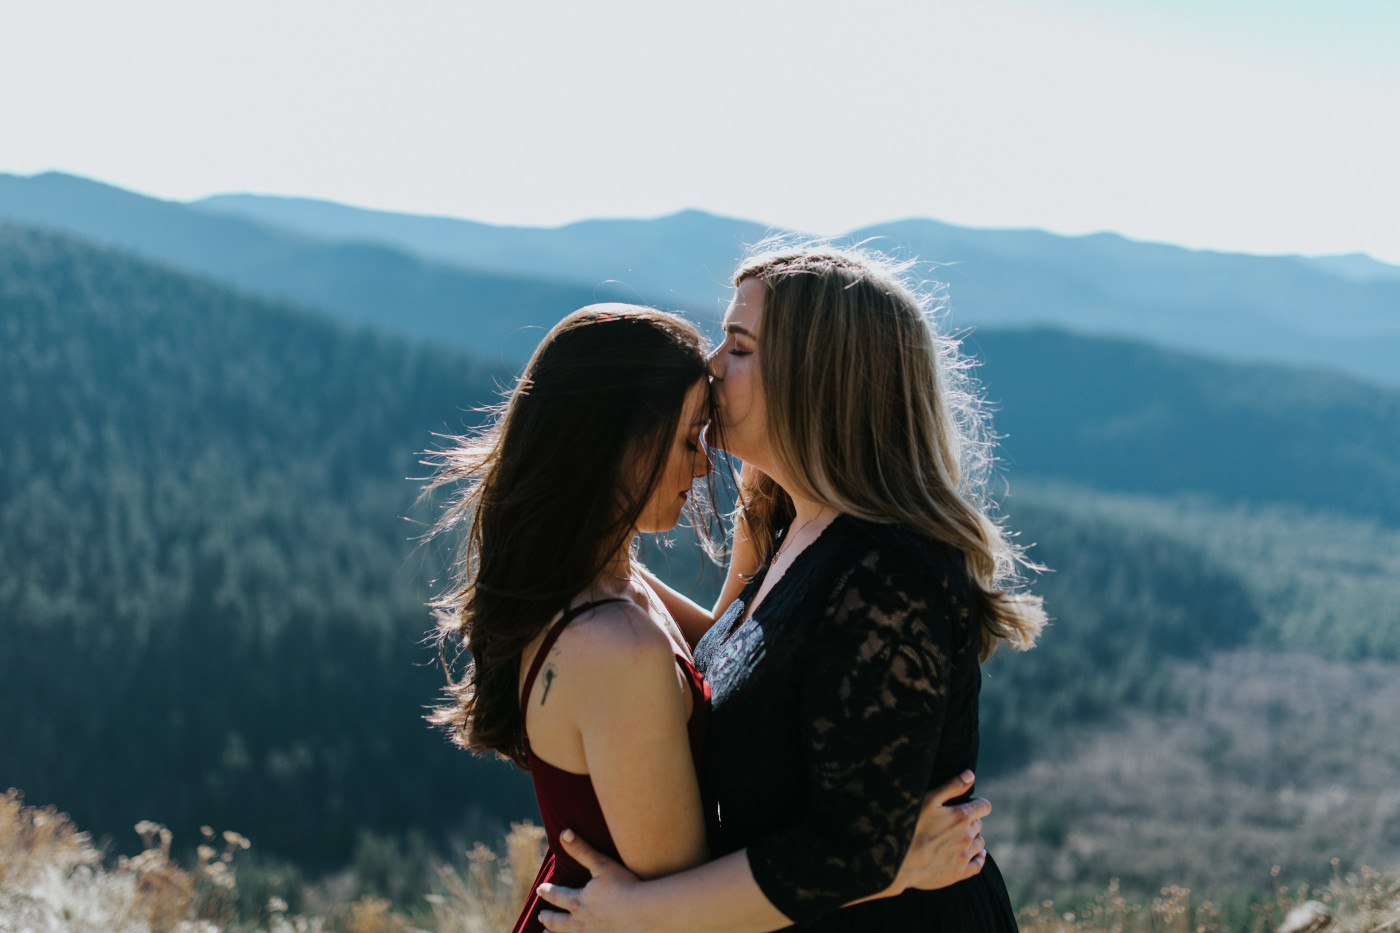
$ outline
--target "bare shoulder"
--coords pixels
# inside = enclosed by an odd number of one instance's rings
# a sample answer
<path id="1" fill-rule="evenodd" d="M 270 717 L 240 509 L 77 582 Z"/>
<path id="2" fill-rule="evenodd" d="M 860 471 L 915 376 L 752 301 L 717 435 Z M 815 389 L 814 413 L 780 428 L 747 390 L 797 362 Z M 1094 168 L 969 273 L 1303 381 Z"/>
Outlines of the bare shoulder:
<path id="1" fill-rule="evenodd" d="M 621 600 L 601 604 L 577 616 L 559 637 L 556 649 L 559 654 L 568 656 L 572 665 L 577 664 L 592 672 L 604 674 L 630 670 L 635 665 L 672 664 L 674 659 L 672 644 L 655 619 L 644 609 L 631 600 Z"/>
<path id="2" fill-rule="evenodd" d="M 591 773 L 608 757 L 605 748 L 618 729 L 635 731 L 655 719 L 674 729 L 686 713 L 686 704 L 669 639 L 646 610 L 629 600 L 600 604 L 578 615 L 566 625 L 540 665 L 526 701 L 528 710 L 525 724 L 533 753 L 553 766 L 575 773 Z M 521 665 L 534 663 L 527 654 Z"/>

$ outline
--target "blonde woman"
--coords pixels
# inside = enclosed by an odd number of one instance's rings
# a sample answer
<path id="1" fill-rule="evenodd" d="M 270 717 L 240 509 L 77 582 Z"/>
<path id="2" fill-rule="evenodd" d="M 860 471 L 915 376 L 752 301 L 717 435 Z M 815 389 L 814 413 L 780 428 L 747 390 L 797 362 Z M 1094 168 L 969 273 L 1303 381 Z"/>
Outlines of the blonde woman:
<path id="1" fill-rule="evenodd" d="M 543 885 L 541 896 L 561 909 L 540 914 L 550 931 L 767 931 L 794 924 L 821 931 L 1015 930 L 1005 885 L 990 856 L 976 875 L 937 891 L 915 890 L 847 907 L 890 886 L 913 839 L 924 792 L 977 764 L 979 664 L 1005 641 L 1020 649 L 1032 645 L 1045 619 L 1039 600 L 1014 588 L 1020 555 L 986 511 L 981 486 L 990 459 L 976 397 L 964 390 L 955 344 L 937 335 L 920 301 L 890 266 L 860 255 L 818 247 L 763 254 L 742 264 L 712 369 L 722 445 L 746 464 L 738 545 L 726 594 L 734 601 L 696 644 L 695 661 L 711 686 L 711 712 L 700 770 L 714 862 L 644 883 L 576 839 L 563 842 L 595 879 L 582 889 Z M 668 591 L 668 607 L 688 634 L 706 630 L 710 614 Z"/>

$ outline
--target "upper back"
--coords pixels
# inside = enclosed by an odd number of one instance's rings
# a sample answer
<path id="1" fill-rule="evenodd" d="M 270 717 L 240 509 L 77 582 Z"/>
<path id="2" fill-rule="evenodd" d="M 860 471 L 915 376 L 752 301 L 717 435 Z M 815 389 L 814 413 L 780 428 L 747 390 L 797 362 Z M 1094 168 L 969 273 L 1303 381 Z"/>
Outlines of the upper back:
<path id="1" fill-rule="evenodd" d="M 581 774 L 589 771 L 582 738 L 583 718 L 609 706 L 612 698 L 626 692 L 633 703 L 645 703 L 661 690 L 684 687 L 678 671 L 668 679 L 660 671 L 674 672 L 680 650 L 648 611 L 629 598 L 613 597 L 578 604 L 560 615 L 522 653 L 519 683 L 524 739 L 532 755 L 560 769 Z"/>

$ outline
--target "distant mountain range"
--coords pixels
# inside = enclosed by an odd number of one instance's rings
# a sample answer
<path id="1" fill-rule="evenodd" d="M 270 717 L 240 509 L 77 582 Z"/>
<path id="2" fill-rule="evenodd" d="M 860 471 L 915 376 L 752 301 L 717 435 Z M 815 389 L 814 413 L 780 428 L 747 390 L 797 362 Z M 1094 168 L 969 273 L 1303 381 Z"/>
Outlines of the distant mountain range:
<path id="1" fill-rule="evenodd" d="M 718 318 L 733 266 L 745 247 L 770 231 L 759 224 L 690 211 L 651 220 L 593 220 L 555 228 L 501 227 L 461 220 L 372 211 L 312 200 L 230 194 L 185 204 L 148 198 L 80 178 L 52 173 L 32 177 L 0 176 L 0 218 L 58 229 L 228 282 L 250 292 L 325 308 L 348 319 L 462 346 L 490 359 L 518 360 L 528 352 L 537 331 L 574 307 L 596 300 L 633 300 Z M 1385 384 L 1400 385 L 1400 269 L 1363 256 L 1267 257 L 1199 251 L 1132 241 L 1110 233 L 1071 238 L 1030 230 L 973 230 L 926 220 L 907 220 L 854 231 L 849 238 L 923 262 L 922 274 L 949 285 L 952 326 L 1052 326 L 1080 333 L 1124 337 L 1220 358 L 1331 368 Z"/>
<path id="2" fill-rule="evenodd" d="M 1340 276 L 1358 281 L 1393 281 L 1400 280 L 1400 266 L 1379 261 L 1365 254 L 1352 253 L 1311 258 L 1311 262 Z"/>
<path id="3" fill-rule="evenodd" d="M 1188 250 L 1172 246 L 1134 242 L 1112 233 L 1070 238 L 1034 230 L 975 230 L 927 220 L 905 220 L 857 230 L 844 239 L 921 261 L 922 276 L 949 284 L 953 326 L 1051 325 L 1086 333 L 1124 336 L 1226 358 L 1326 366 L 1391 384 L 1400 384 L 1400 269 L 1365 257 L 1264 257 Z M 201 200 L 193 206 L 331 240 L 382 243 L 437 261 L 522 274 L 594 282 L 617 281 L 650 298 L 712 316 L 722 309 L 730 272 L 746 247 L 773 231 L 758 224 L 689 211 L 653 220 L 590 221 L 548 229 L 491 226 L 467 221 L 370 211 L 312 200 L 230 195 Z"/>
<path id="4" fill-rule="evenodd" d="M 919 260 L 923 277 L 949 284 L 953 326 L 1051 325 L 1086 333 L 1123 336 L 1227 358 L 1325 366 L 1400 385 L 1400 268 L 1365 257 L 1264 257 L 1191 250 L 1165 245 L 1134 242 L 1112 233 L 1070 238 L 1033 230 L 976 230 L 925 220 L 908 220 L 859 229 L 843 239 Z M 588 221 L 551 229 L 498 227 L 464 221 L 370 211 L 310 200 L 231 195 L 196 201 L 196 207 L 333 240 L 375 242 L 403 249 L 425 258 L 463 266 L 590 282 L 619 281 L 640 295 L 712 316 L 722 310 L 731 271 L 746 246 L 777 230 L 691 210 L 653 220 Z"/>
<path id="5" fill-rule="evenodd" d="M 592 302 L 627 298 L 621 289 L 516 275 L 507 271 L 471 270 L 422 259 L 413 254 L 370 242 L 328 242 L 247 219 L 215 215 L 175 202 L 163 201 L 72 176 L 51 173 L 30 178 L 0 175 L 0 219 L 45 228 L 120 249 L 178 270 L 206 276 L 253 295 L 325 310 L 347 322 L 475 350 L 481 357 L 515 363 L 527 357 L 543 331 L 570 310 Z"/>
<path id="6" fill-rule="evenodd" d="M 661 305 L 719 317 L 733 271 L 747 244 L 758 242 L 774 230 L 757 223 L 731 219 L 691 210 L 652 220 L 590 220 L 555 228 L 496 226 L 471 221 L 374 211 L 318 200 L 225 194 L 193 202 L 191 207 L 221 216 L 239 217 L 332 242 L 365 242 L 390 246 L 429 260 L 472 269 L 489 269 L 532 277 L 597 284 L 612 281 Z"/>

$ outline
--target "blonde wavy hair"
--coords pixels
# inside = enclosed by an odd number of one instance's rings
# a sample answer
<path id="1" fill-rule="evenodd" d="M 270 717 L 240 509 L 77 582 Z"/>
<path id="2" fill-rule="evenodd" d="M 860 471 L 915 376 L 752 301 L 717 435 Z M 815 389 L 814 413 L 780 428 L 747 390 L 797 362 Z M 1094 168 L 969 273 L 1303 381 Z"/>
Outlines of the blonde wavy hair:
<path id="1" fill-rule="evenodd" d="M 867 521 L 904 524 L 963 553 L 981 621 L 980 656 L 986 660 L 1004 640 L 1019 649 L 1031 648 L 1047 619 L 1040 598 L 1022 590 L 1022 568 L 1038 569 L 990 514 L 993 507 L 987 488 L 994 445 L 988 414 L 957 340 L 938 332 L 931 317 L 941 304 L 937 293 L 918 293 L 903 280 L 911 263 L 897 264 L 871 252 L 818 245 L 760 249 L 737 268 L 734 285 L 756 279 L 763 286 L 763 311 L 757 342 L 771 448 L 783 471 L 800 493 Z M 792 520 L 792 502 L 785 492 L 767 476 L 741 487 L 741 512 L 761 559 L 772 553 L 775 534 Z"/>

